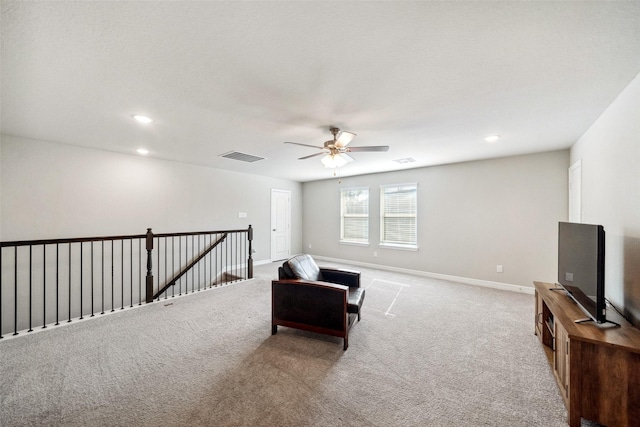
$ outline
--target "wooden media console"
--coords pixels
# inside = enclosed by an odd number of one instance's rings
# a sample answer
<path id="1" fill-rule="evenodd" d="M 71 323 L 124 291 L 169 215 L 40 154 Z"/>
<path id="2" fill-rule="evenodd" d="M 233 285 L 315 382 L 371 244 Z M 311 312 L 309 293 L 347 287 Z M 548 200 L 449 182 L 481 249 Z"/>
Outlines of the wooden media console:
<path id="1" fill-rule="evenodd" d="M 535 281 L 535 306 L 536 310 L 535 333 L 538 336 L 552 369 L 568 412 L 568 422 L 571 427 L 580 427 L 582 418 L 600 423 L 609 427 L 640 426 L 640 331 L 613 310 L 607 310 L 607 318 L 620 324 L 619 327 L 612 324 L 598 324 L 591 322 L 576 324 L 575 320 L 585 319 L 585 314 L 566 294 L 564 290 L 557 291 L 557 285 Z"/>

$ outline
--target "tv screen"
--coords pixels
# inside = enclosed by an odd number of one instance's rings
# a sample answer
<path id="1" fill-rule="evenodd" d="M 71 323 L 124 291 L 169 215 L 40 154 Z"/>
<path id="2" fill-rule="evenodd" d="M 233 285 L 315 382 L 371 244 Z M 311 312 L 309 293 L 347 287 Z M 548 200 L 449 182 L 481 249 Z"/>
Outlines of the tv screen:
<path id="1" fill-rule="evenodd" d="M 599 323 L 606 323 L 606 311 L 604 289 L 605 235 L 603 226 L 578 223 L 560 222 L 558 234 L 558 280 L 561 286 L 567 291 L 569 295 L 591 319 Z"/>

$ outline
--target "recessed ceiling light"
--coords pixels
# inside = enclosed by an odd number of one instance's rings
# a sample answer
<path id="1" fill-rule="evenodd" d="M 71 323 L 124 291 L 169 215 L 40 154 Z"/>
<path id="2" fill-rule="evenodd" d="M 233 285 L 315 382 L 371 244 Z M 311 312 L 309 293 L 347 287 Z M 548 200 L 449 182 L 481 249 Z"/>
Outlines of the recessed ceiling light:
<path id="1" fill-rule="evenodd" d="M 143 148 L 140 148 L 136 150 L 137 153 L 141 155 L 146 155 L 150 152 L 148 150 Z"/>
<path id="2" fill-rule="evenodd" d="M 490 142 L 496 142 L 499 138 L 500 140 L 500 135 L 492 135 L 485 137 L 485 141 Z"/>
<path id="3" fill-rule="evenodd" d="M 143 115 L 133 115 L 132 117 L 136 120 L 141 123 L 147 124 L 153 122 L 153 119 Z"/>

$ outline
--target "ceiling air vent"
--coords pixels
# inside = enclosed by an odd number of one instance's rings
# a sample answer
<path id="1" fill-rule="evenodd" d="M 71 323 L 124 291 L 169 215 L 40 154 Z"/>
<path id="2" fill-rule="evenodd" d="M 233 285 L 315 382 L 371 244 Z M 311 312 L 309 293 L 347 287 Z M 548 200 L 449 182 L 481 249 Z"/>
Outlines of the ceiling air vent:
<path id="1" fill-rule="evenodd" d="M 410 163 L 415 162 L 415 159 L 408 157 L 409 158 L 404 158 L 393 160 L 396 162 L 402 164 Z"/>
<path id="2" fill-rule="evenodd" d="M 245 162 L 249 162 L 249 163 L 265 159 L 262 157 L 256 156 L 235 151 L 232 151 L 224 154 L 219 155 L 222 157 Z"/>

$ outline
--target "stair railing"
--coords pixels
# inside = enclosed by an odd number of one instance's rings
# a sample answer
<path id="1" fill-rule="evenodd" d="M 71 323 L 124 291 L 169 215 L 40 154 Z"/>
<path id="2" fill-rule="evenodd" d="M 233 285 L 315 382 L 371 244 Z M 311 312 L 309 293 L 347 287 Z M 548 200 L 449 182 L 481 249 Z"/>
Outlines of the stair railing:
<path id="1" fill-rule="evenodd" d="M 12 331 L 15 336 L 22 330 L 33 331 L 34 325 L 49 326 L 106 313 L 152 302 L 156 299 L 173 297 L 253 277 L 253 264 L 252 251 L 253 230 L 250 225 L 247 229 L 197 232 L 155 234 L 148 228 L 146 234 L 136 235 L 1 242 L 0 243 L 0 338 Z"/>

